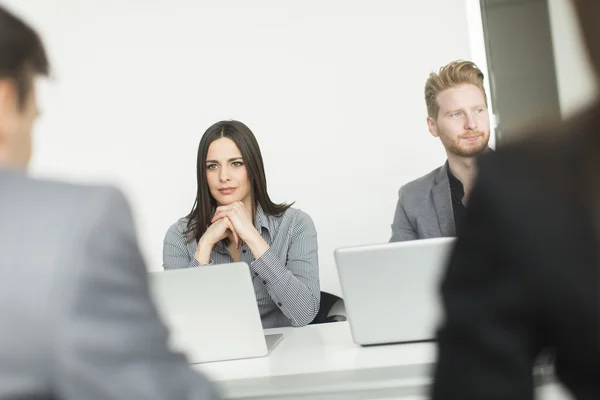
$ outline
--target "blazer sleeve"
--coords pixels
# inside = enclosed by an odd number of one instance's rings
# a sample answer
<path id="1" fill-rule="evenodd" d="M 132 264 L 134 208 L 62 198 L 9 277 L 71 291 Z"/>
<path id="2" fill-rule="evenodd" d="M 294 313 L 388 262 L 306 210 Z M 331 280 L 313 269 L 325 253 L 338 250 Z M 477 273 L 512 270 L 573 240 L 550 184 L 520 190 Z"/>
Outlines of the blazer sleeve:
<path id="1" fill-rule="evenodd" d="M 527 266 L 515 259 L 510 248 L 518 245 L 513 238 L 519 227 L 506 227 L 506 212 L 502 192 L 509 193 L 495 187 L 498 176 L 490 177 L 483 166 L 469 202 L 464 230 L 458 239 L 443 281 L 441 289 L 445 319 L 438 333 L 438 354 L 432 398 L 436 400 L 455 399 L 469 400 L 473 399 L 533 399 L 532 371 L 535 357 L 539 351 L 534 332 L 534 296 Z"/>
<path id="2" fill-rule="evenodd" d="M 392 234 L 390 242 L 398 242 L 418 239 L 418 235 L 415 229 L 411 224 L 406 213 L 404 202 L 404 187 L 399 189 L 398 198 L 398 202 L 396 208 L 393 222 L 391 226 Z"/>
<path id="3" fill-rule="evenodd" d="M 58 295 L 61 299 L 54 329 L 55 353 L 54 384 L 59 398 L 96 400 L 105 399 L 215 399 L 217 396 L 211 384 L 203 377 L 190 369 L 184 356 L 170 351 L 167 346 L 168 332 L 159 317 L 150 296 L 146 269 L 139 250 L 129 207 L 121 193 L 115 189 L 98 189 L 84 221 L 78 224 L 78 239 L 63 251 L 64 264 L 70 266 Z"/>

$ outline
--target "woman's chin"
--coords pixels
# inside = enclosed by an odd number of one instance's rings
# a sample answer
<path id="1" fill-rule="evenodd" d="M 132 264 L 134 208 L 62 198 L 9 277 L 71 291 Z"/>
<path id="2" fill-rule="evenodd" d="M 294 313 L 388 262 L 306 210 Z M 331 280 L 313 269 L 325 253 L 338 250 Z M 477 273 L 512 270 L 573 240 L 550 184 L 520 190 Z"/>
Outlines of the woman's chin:
<path id="1" fill-rule="evenodd" d="M 219 199 L 216 199 L 217 201 L 218 206 L 226 206 L 232 204 L 237 201 L 238 201 L 238 199 L 230 198 L 223 198 Z"/>

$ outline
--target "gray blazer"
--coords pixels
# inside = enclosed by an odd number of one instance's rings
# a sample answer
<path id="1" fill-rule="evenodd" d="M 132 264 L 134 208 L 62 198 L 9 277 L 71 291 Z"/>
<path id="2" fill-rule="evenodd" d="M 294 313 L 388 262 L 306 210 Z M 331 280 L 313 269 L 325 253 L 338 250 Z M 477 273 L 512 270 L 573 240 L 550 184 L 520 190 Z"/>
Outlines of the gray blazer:
<path id="1" fill-rule="evenodd" d="M 167 347 L 168 332 L 160 320 L 149 296 L 146 269 L 139 250 L 130 210 L 124 197 L 118 190 L 108 187 L 86 187 L 30 179 L 20 173 L 0 170 L 0 274 L 0 398 L 73 399 L 99 400 L 104 399 L 215 399 L 213 389 L 206 379 L 190 370 L 184 356 L 170 352 Z"/>
<path id="2" fill-rule="evenodd" d="M 449 180 L 447 162 L 441 167 L 424 176 L 408 183 L 400 188 L 398 195 L 399 197 L 392 226 L 392 234 L 390 242 L 395 242 L 438 237 L 451 237 L 456 235 Z"/>

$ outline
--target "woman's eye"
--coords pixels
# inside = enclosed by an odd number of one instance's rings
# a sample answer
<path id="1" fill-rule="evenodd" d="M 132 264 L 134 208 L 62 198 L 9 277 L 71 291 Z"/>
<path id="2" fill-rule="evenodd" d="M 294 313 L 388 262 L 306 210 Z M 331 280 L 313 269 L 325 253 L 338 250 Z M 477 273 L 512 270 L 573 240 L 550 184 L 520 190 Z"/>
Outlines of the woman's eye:
<path id="1" fill-rule="evenodd" d="M 217 165 L 215 164 L 209 164 L 208 166 L 207 164 L 207 169 L 210 170 L 216 169 L 217 167 Z"/>
<path id="2" fill-rule="evenodd" d="M 243 165 L 243 163 L 238 161 L 237 162 L 233 162 L 232 165 L 232 166 L 237 167 L 239 167 Z"/>

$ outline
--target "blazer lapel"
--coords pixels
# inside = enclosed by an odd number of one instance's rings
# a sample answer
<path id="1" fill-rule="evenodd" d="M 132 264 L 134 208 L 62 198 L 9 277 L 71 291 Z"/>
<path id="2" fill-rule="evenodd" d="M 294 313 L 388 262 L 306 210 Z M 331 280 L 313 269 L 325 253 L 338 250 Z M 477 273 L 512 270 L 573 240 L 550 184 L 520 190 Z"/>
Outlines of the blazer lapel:
<path id="1" fill-rule="evenodd" d="M 447 161 L 440 169 L 435 179 L 435 182 L 432 191 L 433 201 L 442 237 L 456 236 L 456 234 L 452 204 L 447 168 L 449 167 Z"/>

